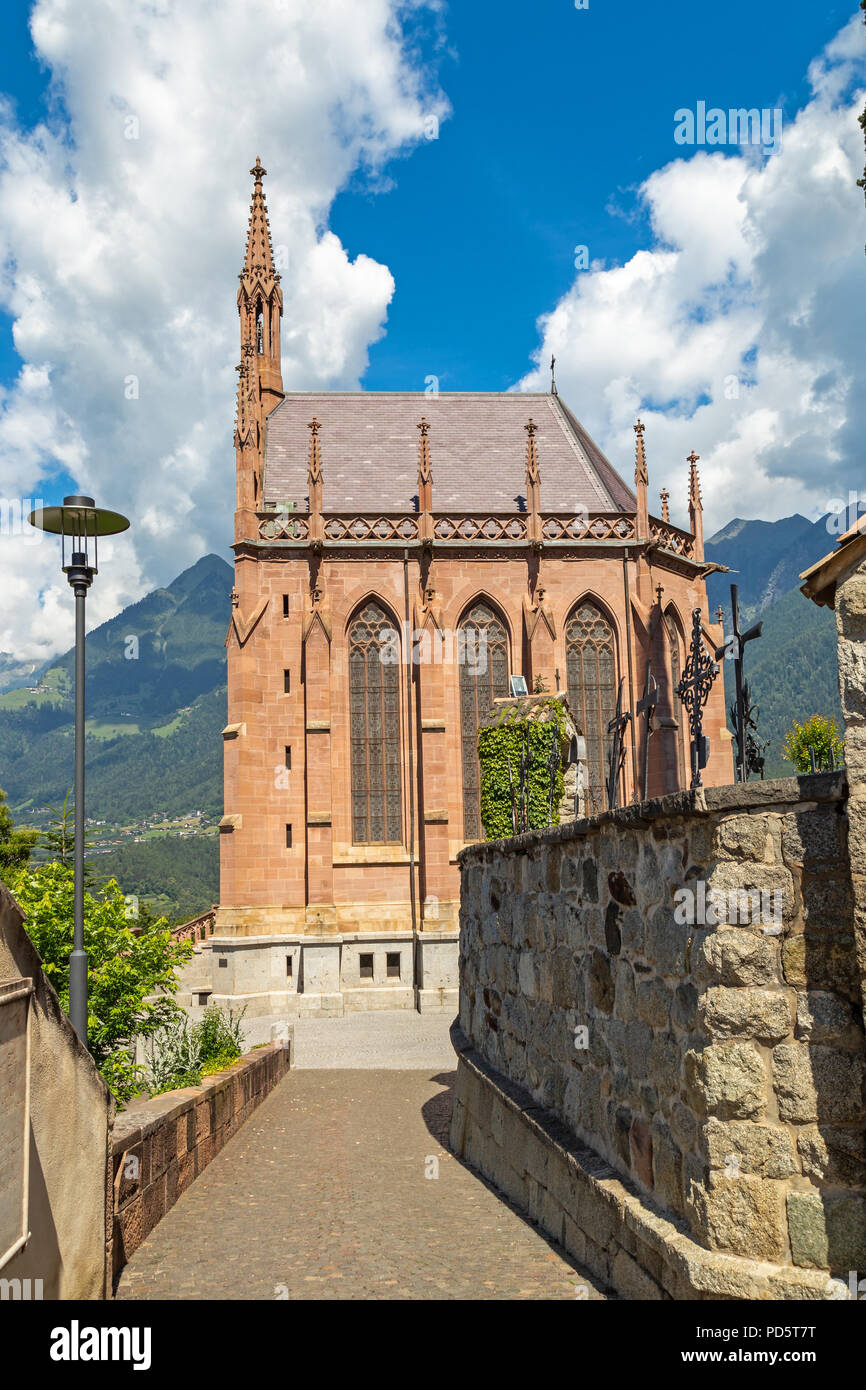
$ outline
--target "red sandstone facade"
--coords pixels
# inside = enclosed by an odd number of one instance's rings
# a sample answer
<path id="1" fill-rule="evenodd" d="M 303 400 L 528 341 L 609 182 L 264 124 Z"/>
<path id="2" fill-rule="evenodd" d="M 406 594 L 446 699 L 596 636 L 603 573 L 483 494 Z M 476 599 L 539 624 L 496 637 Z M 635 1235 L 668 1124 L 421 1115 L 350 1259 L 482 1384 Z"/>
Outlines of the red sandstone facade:
<path id="1" fill-rule="evenodd" d="M 301 972 L 301 947 L 310 944 L 309 965 L 301 985 L 293 965 L 288 987 L 271 964 L 262 976 L 250 969 L 229 993 L 317 992 L 313 945 L 340 939 L 348 965 L 325 970 L 319 994 L 331 996 L 371 981 L 364 944 L 393 938 L 412 943 L 396 974 L 376 956 L 375 984 L 418 991 L 418 942 L 456 942 L 459 879 L 455 855 L 478 832 L 472 724 L 513 673 L 565 692 L 590 748 L 590 810 L 602 810 L 606 728 L 621 678 L 623 707 L 635 714 L 649 660 L 660 690 L 648 764 L 650 797 L 689 785 L 688 734 L 674 687 L 684 667 L 696 607 L 709 649 L 723 640 L 707 611 L 697 456 L 688 460 L 690 531 L 671 525 L 664 491 L 660 518 L 650 516 L 643 425 L 637 423 L 634 490 L 627 487 L 557 394 L 283 393 L 278 345 L 282 307 L 257 160 L 246 258 L 238 295 L 242 348 L 236 430 L 235 590 L 228 639 L 228 715 L 218 934 L 228 942 L 291 943 Z M 711 753 L 702 778 L 711 785 L 733 778 L 721 680 L 704 712 Z M 643 720 L 630 725 L 620 799 L 636 800 L 643 751 Z M 459 657 L 459 632 L 487 622 L 487 671 L 468 672 Z M 400 660 L 379 668 L 369 652 L 384 624 L 394 635 Z M 447 1002 L 454 987 L 436 966 L 429 989 Z"/>

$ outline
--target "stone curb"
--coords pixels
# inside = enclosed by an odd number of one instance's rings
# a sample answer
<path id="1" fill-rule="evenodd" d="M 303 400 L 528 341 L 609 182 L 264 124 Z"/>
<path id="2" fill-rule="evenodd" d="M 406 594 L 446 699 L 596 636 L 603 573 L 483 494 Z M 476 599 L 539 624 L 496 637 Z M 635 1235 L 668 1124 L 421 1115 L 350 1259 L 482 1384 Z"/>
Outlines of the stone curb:
<path id="1" fill-rule="evenodd" d="M 450 1035 L 458 1060 L 458 1076 L 451 1136 L 452 1147 L 566 1249 L 570 1255 L 627 1300 L 847 1300 L 850 1292 L 842 1281 L 823 1272 L 718 1253 L 705 1249 L 679 1224 L 657 1210 L 592 1149 L 582 1143 L 522 1087 L 501 1075 L 479 1054 L 455 1022 Z M 510 1170 L 516 1154 L 522 1155 L 521 1171 Z M 496 1142 L 500 1138 L 509 1132 L 511 1142 Z"/>

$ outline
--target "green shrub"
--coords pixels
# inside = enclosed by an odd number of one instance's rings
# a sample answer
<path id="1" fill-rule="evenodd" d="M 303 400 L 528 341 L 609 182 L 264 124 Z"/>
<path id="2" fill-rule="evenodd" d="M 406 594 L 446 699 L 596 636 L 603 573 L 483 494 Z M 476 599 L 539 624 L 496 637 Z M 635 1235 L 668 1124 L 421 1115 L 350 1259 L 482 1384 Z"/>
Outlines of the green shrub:
<path id="1" fill-rule="evenodd" d="M 795 721 L 787 732 L 781 752 L 784 760 L 793 764 L 799 773 L 808 773 L 811 769 L 809 749 L 814 750 L 816 769 L 828 771 L 830 764 L 829 754 L 832 747 L 835 766 L 840 766 L 844 756 L 844 742 L 838 731 L 835 721 L 816 713 L 801 724 Z"/>
<path id="2" fill-rule="evenodd" d="M 242 1021 L 245 1013 L 245 1006 L 237 1015 L 230 1009 L 226 1012 L 214 1005 L 208 1008 L 200 1021 L 193 1024 L 186 1015 L 173 1019 L 151 1038 L 146 1049 L 146 1073 L 148 1090 L 154 1095 L 178 1088 L 200 1084 L 202 1077 L 224 1070 L 240 1057 L 243 1051 Z"/>
<path id="3" fill-rule="evenodd" d="M 123 892 L 112 879 L 98 893 L 84 892 L 84 945 L 88 955 L 88 1046 L 100 1072 L 119 1102 L 139 1092 L 143 1074 L 133 1061 L 132 1046 L 136 1036 L 146 1038 L 161 1030 L 179 1010 L 171 996 L 177 989 L 176 969 L 192 956 L 192 944 L 173 941 L 164 919 L 147 920 L 133 933 Z M 73 944 L 73 872 L 69 866 L 54 862 L 40 865 L 24 865 L 6 876 L 6 883 L 25 915 L 27 932 L 40 955 L 44 971 L 57 992 L 62 1009 L 69 1013 L 69 958 Z"/>
<path id="4" fill-rule="evenodd" d="M 231 1008 L 226 1012 L 212 1004 L 206 1010 L 202 1018 L 193 1028 L 199 1043 L 201 1060 L 207 1062 L 227 1057 L 233 1060 L 243 1053 L 243 1035 L 242 1022 L 246 1009 L 245 1005 L 237 1016 Z"/>

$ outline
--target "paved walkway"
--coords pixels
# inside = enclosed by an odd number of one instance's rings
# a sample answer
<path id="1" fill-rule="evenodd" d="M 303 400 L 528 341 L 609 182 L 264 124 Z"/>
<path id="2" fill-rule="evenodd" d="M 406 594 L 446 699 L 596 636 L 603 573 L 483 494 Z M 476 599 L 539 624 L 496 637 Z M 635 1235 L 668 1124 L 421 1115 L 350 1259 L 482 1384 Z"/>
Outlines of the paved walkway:
<path id="1" fill-rule="evenodd" d="M 352 1012 L 338 1019 L 304 1018 L 293 1020 L 294 1044 L 293 1066 L 302 1069 L 381 1069 L 451 1071 L 455 1064 L 455 1053 L 450 1041 L 450 1028 L 454 1012 L 423 1014 L 408 1010 Z"/>
<path id="2" fill-rule="evenodd" d="M 454 1071 L 303 1069 L 290 1072 L 137 1250 L 120 1278 L 118 1299 L 551 1299 L 602 1298 L 592 1281 L 446 1149 Z"/>

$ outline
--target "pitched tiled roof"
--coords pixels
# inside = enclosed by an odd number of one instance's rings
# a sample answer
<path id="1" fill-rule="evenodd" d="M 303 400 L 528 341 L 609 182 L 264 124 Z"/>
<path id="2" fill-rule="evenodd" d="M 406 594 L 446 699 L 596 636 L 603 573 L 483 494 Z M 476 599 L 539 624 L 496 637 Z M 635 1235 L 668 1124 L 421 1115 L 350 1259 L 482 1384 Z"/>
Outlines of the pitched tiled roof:
<path id="1" fill-rule="evenodd" d="M 419 421 L 423 414 L 430 424 L 429 441 L 432 464 L 434 512 L 512 512 L 525 509 L 526 423 L 531 414 L 538 428 L 536 438 L 541 478 L 541 511 L 550 512 L 586 509 L 592 512 L 634 511 L 634 495 L 558 396 L 539 393 L 446 393 L 436 397 L 416 392 L 290 393 L 268 416 L 266 428 L 264 497 L 266 507 L 292 501 L 298 510 L 307 509 L 307 466 L 310 432 L 307 426 L 314 414 L 320 422 L 324 512 L 407 512 L 416 509 Z"/>

